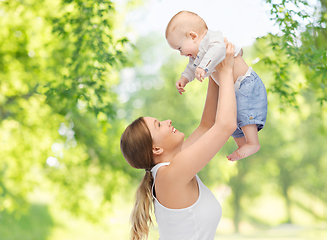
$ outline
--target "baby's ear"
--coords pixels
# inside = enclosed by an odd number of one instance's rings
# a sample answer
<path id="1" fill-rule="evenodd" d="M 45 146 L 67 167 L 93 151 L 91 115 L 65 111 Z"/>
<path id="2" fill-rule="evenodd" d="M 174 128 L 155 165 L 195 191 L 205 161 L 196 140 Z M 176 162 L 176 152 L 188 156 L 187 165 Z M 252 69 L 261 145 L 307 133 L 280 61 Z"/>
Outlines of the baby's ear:
<path id="1" fill-rule="evenodd" d="M 189 35 L 192 39 L 193 40 L 195 40 L 196 41 L 198 37 L 198 34 L 196 32 L 192 31 L 191 32 L 190 30 Z"/>

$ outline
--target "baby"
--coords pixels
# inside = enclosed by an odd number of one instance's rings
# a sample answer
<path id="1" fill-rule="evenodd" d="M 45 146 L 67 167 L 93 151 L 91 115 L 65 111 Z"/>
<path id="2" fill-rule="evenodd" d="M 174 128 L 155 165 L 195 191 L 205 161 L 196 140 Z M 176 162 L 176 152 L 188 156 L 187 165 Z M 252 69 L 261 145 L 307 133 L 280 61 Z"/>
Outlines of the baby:
<path id="1" fill-rule="evenodd" d="M 215 67 L 224 60 L 226 53 L 226 47 L 221 32 L 209 30 L 204 20 L 196 14 L 188 11 L 181 11 L 174 16 L 167 25 L 165 36 L 170 47 L 181 52 L 179 54 L 189 57 L 189 62 L 181 77 L 176 83 L 176 87 L 179 93 L 185 92 L 184 88 L 188 82 L 190 82 L 196 78 L 201 81 L 210 75 L 218 85 L 218 79 L 213 78 L 217 75 L 211 75 L 216 71 Z M 237 123 L 238 127 L 232 135 L 238 147 L 236 151 L 227 156 L 228 160 L 235 161 L 249 156 L 257 152 L 260 148 L 258 133 L 265 125 L 267 112 L 267 96 L 265 86 L 260 78 L 245 62 L 242 57 L 243 53 L 242 48 L 235 48 L 235 57 L 233 73 L 235 92 L 237 103 Z"/>

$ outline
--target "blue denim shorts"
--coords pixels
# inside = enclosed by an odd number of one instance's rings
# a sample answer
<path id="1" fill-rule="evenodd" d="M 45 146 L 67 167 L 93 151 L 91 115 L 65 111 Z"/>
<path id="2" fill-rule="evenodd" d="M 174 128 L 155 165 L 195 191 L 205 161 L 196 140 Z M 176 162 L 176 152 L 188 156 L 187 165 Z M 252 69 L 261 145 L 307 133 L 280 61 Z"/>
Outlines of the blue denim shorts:
<path id="1" fill-rule="evenodd" d="M 252 124 L 256 124 L 259 132 L 264 126 L 266 121 L 267 111 L 267 93 L 264 85 L 260 77 L 253 71 L 250 76 L 246 77 L 241 83 L 239 89 L 235 92 L 237 104 L 237 128 L 231 136 L 234 138 L 244 137 L 244 132 L 240 129 L 244 126 Z"/>

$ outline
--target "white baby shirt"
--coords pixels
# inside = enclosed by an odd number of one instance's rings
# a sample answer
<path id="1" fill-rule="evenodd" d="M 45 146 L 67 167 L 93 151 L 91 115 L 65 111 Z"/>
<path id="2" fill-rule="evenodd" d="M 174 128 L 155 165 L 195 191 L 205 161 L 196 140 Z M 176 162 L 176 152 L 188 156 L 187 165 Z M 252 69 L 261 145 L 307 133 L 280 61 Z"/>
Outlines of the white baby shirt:
<path id="1" fill-rule="evenodd" d="M 184 76 L 188 79 L 189 82 L 193 81 L 195 77 L 195 71 L 198 66 L 206 71 L 205 78 L 211 75 L 215 71 L 215 67 L 221 62 L 225 59 L 226 53 L 226 47 L 224 41 L 224 37 L 220 31 L 216 31 L 208 30 L 206 36 L 202 40 L 199 46 L 199 52 L 196 58 L 189 57 L 189 62 L 186 68 L 182 74 Z M 243 53 L 242 48 L 235 47 L 235 52 L 234 56 L 235 58 L 238 54 L 242 55 Z"/>

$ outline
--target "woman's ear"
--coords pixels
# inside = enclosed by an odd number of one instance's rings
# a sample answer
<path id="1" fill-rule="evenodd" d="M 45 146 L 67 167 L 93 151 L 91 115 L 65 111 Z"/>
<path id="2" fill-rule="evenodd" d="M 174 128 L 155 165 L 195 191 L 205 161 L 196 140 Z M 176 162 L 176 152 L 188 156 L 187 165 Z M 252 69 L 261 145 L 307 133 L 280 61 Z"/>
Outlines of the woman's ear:
<path id="1" fill-rule="evenodd" d="M 152 150 L 154 155 L 158 156 L 162 154 L 164 151 L 164 149 L 160 147 L 153 147 Z"/>
<path id="2" fill-rule="evenodd" d="M 190 36 L 192 40 L 196 41 L 198 37 L 198 34 L 196 32 L 192 31 L 190 31 L 189 33 L 189 37 Z"/>

